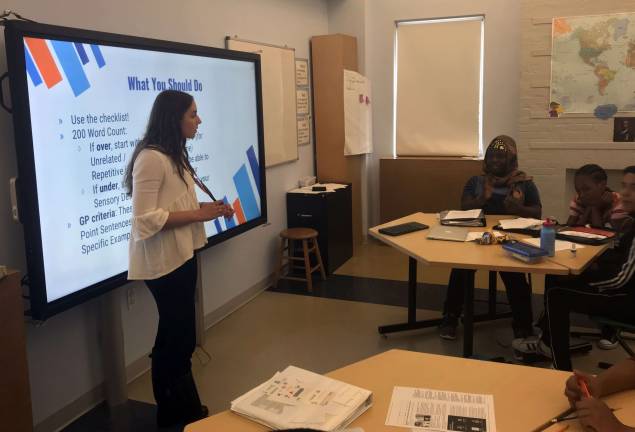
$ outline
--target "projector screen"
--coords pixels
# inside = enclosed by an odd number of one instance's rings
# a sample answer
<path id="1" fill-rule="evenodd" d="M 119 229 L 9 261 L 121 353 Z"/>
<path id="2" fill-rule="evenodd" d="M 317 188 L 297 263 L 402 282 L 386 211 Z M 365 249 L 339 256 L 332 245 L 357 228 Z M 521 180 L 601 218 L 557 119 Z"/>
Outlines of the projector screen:
<path id="1" fill-rule="evenodd" d="M 186 142 L 191 162 L 198 175 L 216 197 L 232 205 L 236 214 L 230 219 L 220 218 L 205 224 L 210 246 L 266 222 L 266 205 L 259 55 L 219 49 L 13 21 L 6 27 L 5 36 L 10 77 L 18 162 L 20 216 L 25 228 L 32 314 L 37 319 L 43 319 L 126 282 L 132 210 L 132 202 L 122 185 L 123 175 L 133 149 L 144 133 L 153 101 L 159 92 L 166 89 L 182 90 L 194 96 L 202 122 L 195 138 Z M 210 201 L 208 197 L 198 189 L 199 201 Z"/>

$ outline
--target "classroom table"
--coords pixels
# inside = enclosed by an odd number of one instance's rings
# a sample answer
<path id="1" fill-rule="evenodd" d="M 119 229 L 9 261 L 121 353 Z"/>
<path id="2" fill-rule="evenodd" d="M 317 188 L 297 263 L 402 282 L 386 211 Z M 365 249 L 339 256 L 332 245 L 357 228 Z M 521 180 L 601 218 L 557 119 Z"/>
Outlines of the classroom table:
<path id="1" fill-rule="evenodd" d="M 500 245 L 480 245 L 474 242 L 461 242 L 434 240 L 427 240 L 428 229 L 399 236 L 390 236 L 379 233 L 380 228 L 408 222 L 418 222 L 431 226 L 440 225 L 436 214 L 416 213 L 369 229 L 369 234 L 380 241 L 393 247 L 408 256 L 409 264 L 408 291 L 408 322 L 381 326 L 377 330 L 383 334 L 438 326 L 443 319 L 416 320 L 417 260 L 426 265 L 465 269 L 515 272 L 526 273 L 564 275 L 580 272 L 598 255 L 604 250 L 606 246 L 586 246 L 578 250 L 575 257 L 568 251 L 557 252 L 555 256 L 534 264 L 529 264 L 509 256 Z M 466 289 L 463 321 L 464 325 L 463 348 L 463 357 L 471 357 L 473 353 L 473 323 L 500 318 L 506 315 L 494 315 L 490 313 L 474 316 L 474 284 L 471 278 Z M 473 227 L 469 231 L 491 231 L 493 226 L 497 225 L 499 220 L 510 216 L 487 215 L 487 227 Z M 514 239 L 528 236 L 513 234 Z"/>
<path id="2" fill-rule="evenodd" d="M 349 427 L 361 427 L 366 432 L 396 432 L 409 430 L 385 425 L 385 422 L 394 386 L 414 387 L 493 395 L 497 432 L 528 432 L 568 408 L 568 400 L 563 396 L 564 384 L 570 373 L 554 370 L 398 350 L 390 350 L 326 374 L 328 376 L 373 391 L 374 405 L 352 423 Z M 229 411 L 225 411 L 187 426 L 185 432 L 254 432 L 267 431 L 265 427 Z M 618 418 L 627 424 L 635 424 L 635 390 L 609 396 L 605 399 L 610 407 L 619 408 L 615 413 Z M 566 424 L 570 425 L 568 432 L 583 432 L 576 419 L 549 428 L 546 432 L 556 432 Z"/>

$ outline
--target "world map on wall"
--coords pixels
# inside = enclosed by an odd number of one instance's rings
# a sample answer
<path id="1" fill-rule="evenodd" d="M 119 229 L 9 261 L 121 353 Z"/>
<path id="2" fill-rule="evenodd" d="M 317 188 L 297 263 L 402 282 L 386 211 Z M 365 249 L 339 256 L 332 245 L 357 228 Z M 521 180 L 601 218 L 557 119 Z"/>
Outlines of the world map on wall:
<path id="1" fill-rule="evenodd" d="M 556 102 L 564 113 L 593 113 L 597 106 L 613 104 L 620 111 L 635 111 L 635 13 L 616 14 L 576 17 L 554 18 L 552 24 L 551 91 L 551 103 Z"/>

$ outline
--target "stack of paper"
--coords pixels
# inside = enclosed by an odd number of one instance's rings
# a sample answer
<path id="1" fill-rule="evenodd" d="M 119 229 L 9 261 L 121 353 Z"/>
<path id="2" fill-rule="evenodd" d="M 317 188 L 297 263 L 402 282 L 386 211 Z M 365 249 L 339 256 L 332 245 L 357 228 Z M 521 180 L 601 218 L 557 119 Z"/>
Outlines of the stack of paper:
<path id="1" fill-rule="evenodd" d="M 514 219 L 508 219 L 500 220 L 499 223 L 503 230 L 516 229 L 529 229 L 538 228 L 542 225 L 543 221 L 539 219 L 527 218 L 518 218 Z"/>
<path id="2" fill-rule="evenodd" d="M 456 210 L 443 211 L 439 215 L 442 225 L 451 225 L 469 227 L 480 227 L 485 226 L 485 220 L 483 216 L 482 208 L 462 211 Z"/>
<path id="3" fill-rule="evenodd" d="M 451 210 L 444 213 L 441 217 L 442 221 L 455 220 L 464 220 L 477 219 L 482 217 L 482 209 L 474 209 L 470 210 L 461 211 L 457 210 Z"/>
<path id="4" fill-rule="evenodd" d="M 316 183 L 316 184 L 290 190 L 289 193 L 313 194 L 318 194 L 325 193 L 334 192 L 339 189 L 347 187 L 347 185 L 332 183 Z M 311 189 L 315 186 L 322 186 L 327 189 L 324 191 L 314 191 Z"/>
<path id="5" fill-rule="evenodd" d="M 567 230 L 563 231 L 560 231 L 559 234 L 570 236 L 575 236 L 583 238 L 598 240 L 603 240 L 607 238 L 607 236 L 603 235 L 585 232 L 579 231 L 572 231 Z"/>
<path id="6" fill-rule="evenodd" d="M 390 405 L 385 425 L 411 428 L 414 432 L 415 430 L 440 432 L 457 431 L 496 432 L 496 426 L 493 395 L 466 393 L 421 388 L 394 387 Z"/>
<path id="7" fill-rule="evenodd" d="M 274 429 L 310 428 L 326 431 L 333 431 L 346 426 L 372 405 L 372 395 L 370 391 L 304 370 L 290 365 L 282 372 L 277 372 L 271 379 L 231 402 L 231 410 L 252 420 Z"/>
<path id="8" fill-rule="evenodd" d="M 560 240 L 555 240 L 555 251 L 572 250 L 584 248 L 584 246 L 576 243 L 575 244 L 572 242 Z M 540 248 L 540 238 L 528 238 L 526 239 L 521 239 L 520 241 Z"/>

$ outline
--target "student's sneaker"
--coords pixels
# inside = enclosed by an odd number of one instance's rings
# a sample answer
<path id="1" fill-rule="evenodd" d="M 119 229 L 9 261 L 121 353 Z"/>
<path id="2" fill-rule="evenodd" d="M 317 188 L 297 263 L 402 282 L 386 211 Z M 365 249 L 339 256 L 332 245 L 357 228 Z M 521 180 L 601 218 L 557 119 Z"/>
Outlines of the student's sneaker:
<path id="1" fill-rule="evenodd" d="M 598 348 L 605 350 L 612 350 L 616 348 L 619 344 L 619 342 L 614 338 L 602 338 L 598 340 L 597 344 Z"/>
<path id="2" fill-rule="evenodd" d="M 444 316 L 442 322 L 439 326 L 439 337 L 446 340 L 456 340 L 457 329 L 458 323 L 458 318 L 451 316 Z"/>
<path id="3" fill-rule="evenodd" d="M 614 328 L 607 326 L 603 326 L 601 329 L 601 337 L 597 343 L 598 348 L 606 350 L 611 350 L 616 348 L 619 344 L 617 340 L 617 332 Z"/>
<path id="4" fill-rule="evenodd" d="M 532 336 L 525 338 L 520 338 L 512 340 L 512 346 L 515 359 L 528 363 L 547 360 L 552 358 L 551 349 L 537 336 Z"/>

